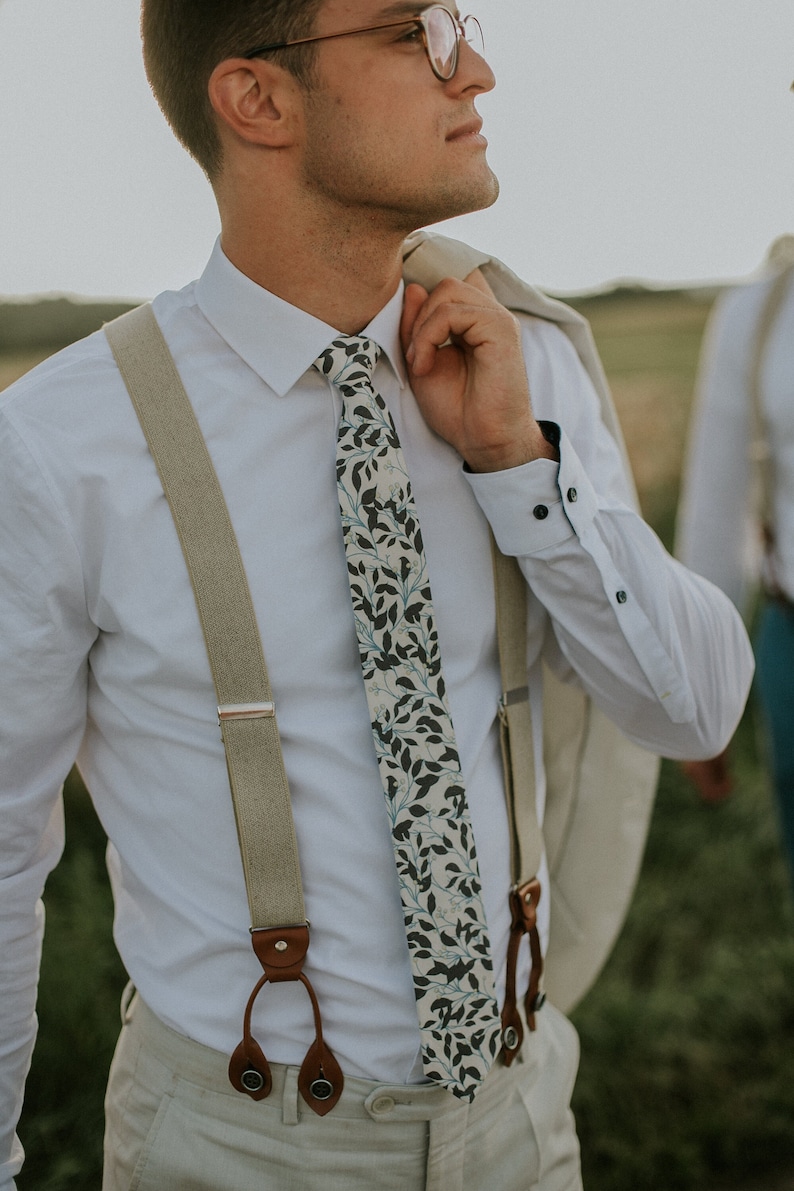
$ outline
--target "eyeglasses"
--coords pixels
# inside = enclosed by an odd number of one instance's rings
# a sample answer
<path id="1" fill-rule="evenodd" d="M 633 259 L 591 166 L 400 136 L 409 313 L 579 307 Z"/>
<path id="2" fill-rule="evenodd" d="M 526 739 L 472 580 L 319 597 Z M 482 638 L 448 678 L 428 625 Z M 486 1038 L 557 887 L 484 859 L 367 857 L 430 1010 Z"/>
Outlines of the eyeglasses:
<path id="1" fill-rule="evenodd" d="M 371 26 L 359 27 L 330 34 L 314 36 L 257 47 L 243 55 L 248 60 L 273 51 L 297 45 L 407 25 L 421 34 L 425 51 L 434 74 L 440 81 L 448 81 L 455 75 L 458 63 L 460 42 L 463 38 L 481 57 L 484 52 L 484 42 L 480 24 L 474 16 L 467 16 L 458 20 L 444 5 L 437 4 L 430 6 L 415 16 Z"/>

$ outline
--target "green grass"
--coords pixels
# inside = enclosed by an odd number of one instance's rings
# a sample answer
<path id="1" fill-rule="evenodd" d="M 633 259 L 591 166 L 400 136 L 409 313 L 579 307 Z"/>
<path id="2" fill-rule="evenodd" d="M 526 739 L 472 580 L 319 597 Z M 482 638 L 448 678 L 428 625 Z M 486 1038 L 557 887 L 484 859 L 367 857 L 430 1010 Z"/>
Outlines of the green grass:
<path id="1" fill-rule="evenodd" d="M 88 1191 L 101 1185 L 104 1086 L 119 1027 L 119 999 L 127 978 L 111 940 L 112 902 L 104 861 L 105 837 L 80 779 L 73 773 L 66 784 L 67 844 L 65 856 L 48 881 L 45 900 L 47 917 L 39 996 L 40 1026 L 32 1071 L 27 1084 L 21 1135 L 28 1156 L 18 1183 L 20 1191 Z"/>
<path id="2" fill-rule="evenodd" d="M 609 377 L 645 515 L 669 547 L 672 543 L 673 520 L 700 344 L 714 294 L 702 291 L 676 291 L 618 290 L 611 294 L 578 300 L 574 303 L 590 321 L 604 365 Z"/>
<path id="3" fill-rule="evenodd" d="M 585 1186 L 596 1191 L 694 1191 L 733 1185 L 760 1173 L 789 1167 L 794 1187 L 794 998 L 794 909 L 778 846 L 774 816 L 757 757 L 751 715 L 746 716 L 732 747 L 737 787 L 731 800 L 717 807 L 703 805 L 675 766 L 665 761 L 640 882 L 623 934 L 600 980 L 573 1017 L 582 1037 L 583 1058 L 574 1102 L 582 1143 Z"/>
<path id="4" fill-rule="evenodd" d="M 600 980 L 573 1016 L 583 1042 L 582 1066 L 574 1097 L 587 1191 L 790 1191 L 794 1183 L 794 907 L 778 848 L 775 819 L 759 762 L 752 718 L 748 713 L 732 746 L 738 785 L 733 798 L 719 807 L 705 807 L 675 766 L 665 762 L 643 869 L 625 929 Z M 29 1154 L 19 1191 L 89 1191 L 100 1186 L 103 1087 L 118 1026 L 118 1002 L 125 978 L 110 940 L 111 907 L 104 867 L 104 838 L 80 783 L 71 779 L 67 789 L 67 853 L 47 887 L 48 924 L 40 992 L 41 1028 L 20 1131 Z M 578 303 L 590 317 L 612 381 L 647 516 L 670 545 L 675 503 L 695 362 L 711 295 L 624 293 Z"/>

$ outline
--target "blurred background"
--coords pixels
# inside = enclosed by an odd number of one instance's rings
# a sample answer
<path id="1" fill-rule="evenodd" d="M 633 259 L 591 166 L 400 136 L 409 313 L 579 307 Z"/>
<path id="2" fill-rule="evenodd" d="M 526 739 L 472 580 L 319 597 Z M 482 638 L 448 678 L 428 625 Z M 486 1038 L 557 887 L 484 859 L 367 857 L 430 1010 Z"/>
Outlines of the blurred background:
<path id="1" fill-rule="evenodd" d="M 531 281 L 570 300 L 590 318 L 619 409 L 646 517 L 670 547 L 701 335 L 720 288 L 757 270 L 772 239 L 794 228 L 794 4 L 781 0 L 481 0 L 476 6 L 499 87 L 479 102 L 503 194 L 494 209 L 453 221 L 444 229 L 500 256 Z M 704 805 L 677 768 L 665 763 L 645 860 L 626 928 L 601 978 L 575 1014 L 584 1052 L 575 1097 L 587 1191 L 792 1191 L 794 1184 L 794 915 L 752 705 L 733 744 L 736 791 L 721 805 Z M 150 97 L 140 63 L 137 0 L 0 0 L 0 386 L 134 302 L 188 282 L 201 271 L 219 227 L 211 193 L 199 170 L 174 142 Z M 118 1026 L 118 999 L 125 979 L 111 942 L 112 913 L 104 868 L 104 840 L 78 777 L 67 781 L 68 852 L 47 886 L 48 925 L 40 1000 L 41 1029 L 20 1132 L 29 1154 L 19 1191 L 88 1191 L 100 1184 L 103 1085 Z"/>
<path id="2" fill-rule="evenodd" d="M 743 276 L 757 265 L 772 238 L 789 229 L 794 167 L 794 9 L 789 0 L 472 0 L 484 28 L 487 56 L 497 74 L 497 90 L 479 101 L 491 147 L 489 157 L 502 183 L 502 198 L 492 210 L 454 221 L 453 231 L 511 261 L 519 273 L 556 292 L 578 292 L 628 277 L 659 283 L 695 283 Z M 87 295 L 143 298 L 186 283 L 201 272 L 218 227 L 210 188 L 168 131 L 145 82 L 138 43 L 138 0 L 0 0 L 0 294 L 64 291 Z"/>

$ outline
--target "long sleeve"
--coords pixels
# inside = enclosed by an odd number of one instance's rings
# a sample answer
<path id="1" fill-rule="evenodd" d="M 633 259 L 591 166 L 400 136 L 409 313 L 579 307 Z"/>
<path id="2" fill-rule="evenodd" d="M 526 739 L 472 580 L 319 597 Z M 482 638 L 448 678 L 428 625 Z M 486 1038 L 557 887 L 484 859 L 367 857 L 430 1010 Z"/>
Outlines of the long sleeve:
<path id="1" fill-rule="evenodd" d="M 647 748 L 675 758 L 712 756 L 727 743 L 742 712 L 752 675 L 752 653 L 739 617 L 723 593 L 669 556 L 654 533 L 631 508 L 618 450 L 599 418 L 596 396 L 570 345 L 555 328 L 525 323 L 525 346 L 536 415 L 560 425 L 560 465 L 542 459 L 505 472 L 468 477 L 502 552 L 516 556 L 531 590 L 536 622 L 545 612 L 552 631 L 543 640 L 544 658 L 563 676 L 574 676 L 602 710 L 632 739 Z"/>
<path id="2" fill-rule="evenodd" d="M 766 288 L 756 287 L 730 291 L 717 302 L 707 327 L 699 370 L 677 522 L 676 553 L 685 565 L 713 582 L 742 610 L 745 606 L 751 584 L 757 580 L 760 557 L 758 528 L 752 516 L 749 448 L 751 433 L 751 402 L 749 390 L 749 372 L 753 333 L 760 313 L 760 299 Z"/>
<path id="3" fill-rule="evenodd" d="M 44 914 L 40 899 L 46 877 L 59 858 L 64 841 L 60 788 L 76 754 L 84 730 L 86 658 L 92 634 L 87 622 L 78 555 L 31 455 L 6 421 L 0 421 L 0 676 L 3 710 L 0 719 L 0 906 L 0 1188 L 6 1189 L 21 1165 L 22 1150 L 14 1135 L 36 1031 L 35 1002 Z"/>

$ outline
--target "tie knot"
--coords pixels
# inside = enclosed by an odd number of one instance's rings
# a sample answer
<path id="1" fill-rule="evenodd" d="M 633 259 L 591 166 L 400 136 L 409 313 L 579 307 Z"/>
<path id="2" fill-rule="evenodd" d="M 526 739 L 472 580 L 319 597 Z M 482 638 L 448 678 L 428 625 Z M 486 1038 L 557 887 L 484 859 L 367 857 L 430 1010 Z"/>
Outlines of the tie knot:
<path id="1" fill-rule="evenodd" d="M 343 392 L 354 392 L 372 388 L 372 376 L 381 350 L 375 342 L 363 336 L 338 336 L 320 355 L 314 364 L 315 368 Z"/>

